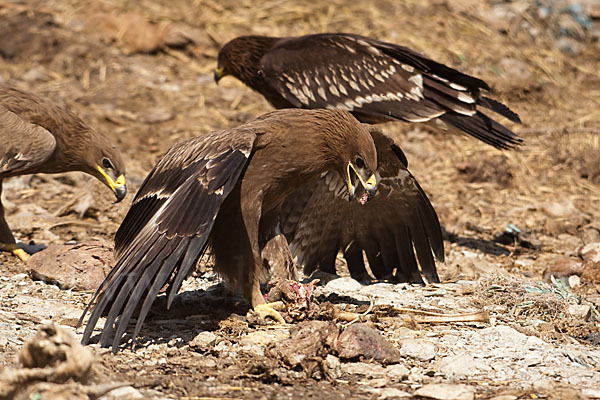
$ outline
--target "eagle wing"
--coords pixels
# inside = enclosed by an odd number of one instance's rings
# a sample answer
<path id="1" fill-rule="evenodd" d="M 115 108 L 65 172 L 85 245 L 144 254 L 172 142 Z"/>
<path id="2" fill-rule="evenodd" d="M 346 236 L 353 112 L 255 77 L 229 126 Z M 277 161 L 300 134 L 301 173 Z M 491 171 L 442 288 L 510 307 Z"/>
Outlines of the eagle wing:
<path id="1" fill-rule="evenodd" d="M 129 211 L 115 236 L 117 263 L 97 290 L 80 319 L 80 324 L 90 307 L 94 305 L 82 339 L 82 343 L 87 343 L 100 316 L 109 307 L 107 319 L 100 339 L 103 346 L 108 345 L 115 320 L 120 314 L 112 346 L 115 353 L 131 317 L 137 306 L 143 301 L 135 328 L 134 339 L 138 333 L 151 305 L 162 287 L 168 283 L 168 307 L 181 285 L 206 249 L 207 241 L 221 204 L 237 183 L 249 159 L 257 135 L 251 129 L 239 128 L 228 131 L 216 132 L 184 141 L 171 148 L 148 175 L 138 192 Z"/>
<path id="2" fill-rule="evenodd" d="M 523 140 L 506 128 L 477 110 L 477 105 L 490 109 L 513 121 L 520 122 L 518 115 L 500 103 L 480 95 L 480 90 L 490 90 L 485 82 L 438 63 L 405 47 L 361 36 L 348 34 L 320 34 L 282 39 L 261 58 L 261 73 L 267 83 L 295 107 L 308 108 L 338 108 L 350 111 L 362 122 L 379 122 L 396 119 L 412 122 L 424 122 L 438 118 L 497 148 L 512 148 Z"/>
<path id="3" fill-rule="evenodd" d="M 363 250 L 366 255 L 373 275 L 378 279 L 394 277 L 402 281 L 422 283 L 421 273 L 431 282 L 440 282 L 432 252 L 438 260 L 443 261 L 444 256 L 441 230 L 437 216 L 430 202 L 416 180 L 407 169 L 406 159 L 400 148 L 380 132 L 372 129 L 372 134 L 377 148 L 379 164 L 378 170 L 381 176 L 377 194 L 372 200 L 363 205 L 356 201 L 350 202 L 340 197 L 344 186 L 343 180 L 337 175 L 328 174 L 322 178 L 321 184 L 307 186 L 287 198 L 282 208 L 282 230 L 290 242 L 290 249 L 298 264 L 303 266 L 307 274 L 318 268 L 330 272 L 335 272 L 335 260 L 339 250 L 343 252 L 352 276 L 360 280 L 369 278 L 363 260 Z"/>
<path id="4" fill-rule="evenodd" d="M 23 119 L 18 115 L 4 107 L 0 103 L 0 140 L 3 150 L 0 154 L 0 176 L 4 174 L 10 175 L 19 173 L 34 167 L 43 163 L 53 154 L 56 145 L 56 141 L 53 135 L 47 130 L 37 124 L 33 124 Z"/>

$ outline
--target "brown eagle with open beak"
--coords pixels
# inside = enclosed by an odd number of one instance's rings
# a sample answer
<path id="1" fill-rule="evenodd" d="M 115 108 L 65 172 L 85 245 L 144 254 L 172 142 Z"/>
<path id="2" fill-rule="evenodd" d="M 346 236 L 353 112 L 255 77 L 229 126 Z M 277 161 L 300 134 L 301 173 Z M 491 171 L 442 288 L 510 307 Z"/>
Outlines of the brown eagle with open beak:
<path id="1" fill-rule="evenodd" d="M 115 237 L 116 264 L 99 288 L 81 318 L 80 324 L 88 310 L 92 310 L 83 335 L 83 344 L 88 343 L 101 314 L 108 313 L 100 339 L 102 346 L 111 345 L 116 352 L 131 318 L 140 305 L 133 337 L 137 336 L 150 307 L 161 289 L 167 284 L 167 305 L 170 306 L 183 281 L 209 246 L 215 262 L 215 270 L 244 295 L 258 313 L 272 316 L 282 322 L 282 317 L 265 302 L 260 290 L 260 281 L 264 268 L 261 252 L 267 242 L 280 232 L 279 218 L 284 200 L 305 185 L 322 185 L 320 177 L 330 172 L 345 182 L 339 195 L 349 201 L 356 196 L 364 203 L 369 201 L 376 192 L 378 182 L 376 149 L 368 129 L 347 112 L 336 110 L 302 110 L 290 109 L 268 113 L 251 122 L 229 130 L 214 132 L 178 143 L 167 152 L 145 179 Z"/>

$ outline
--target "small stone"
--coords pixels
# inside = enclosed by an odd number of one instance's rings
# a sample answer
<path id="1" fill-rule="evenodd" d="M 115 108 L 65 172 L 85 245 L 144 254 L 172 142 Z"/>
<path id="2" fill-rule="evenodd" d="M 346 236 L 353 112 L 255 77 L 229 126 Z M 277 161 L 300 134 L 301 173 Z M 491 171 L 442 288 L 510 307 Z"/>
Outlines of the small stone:
<path id="1" fill-rule="evenodd" d="M 581 280 L 579 276 L 575 275 L 571 275 L 570 277 L 569 275 L 568 281 L 569 287 L 574 288 L 579 287 L 581 284 Z"/>
<path id="2" fill-rule="evenodd" d="M 385 364 L 390 363 L 397 363 L 400 359 L 400 354 L 396 348 L 377 331 L 364 324 L 355 324 L 342 331 L 335 344 L 335 348 L 341 358 L 351 359 L 359 357 L 366 359 L 371 359 Z"/>
<path id="3" fill-rule="evenodd" d="M 100 400 L 132 400 L 143 399 L 144 397 L 139 391 L 131 386 L 124 386 L 126 387 L 121 387 L 113 390 L 109 392 L 103 396 L 98 399 Z"/>
<path id="4" fill-rule="evenodd" d="M 326 284 L 324 288 L 329 291 L 340 293 L 354 292 L 360 290 L 362 286 L 359 282 L 349 277 L 343 277 L 341 278 L 333 279 Z"/>
<path id="5" fill-rule="evenodd" d="M 20 274 L 13 275 L 10 279 L 13 281 L 20 281 L 27 278 L 29 276 L 25 273 L 18 273 Z"/>
<path id="6" fill-rule="evenodd" d="M 386 369 L 386 375 L 388 378 L 396 380 L 401 381 L 407 378 L 410 372 L 408 368 L 401 364 L 396 364 L 394 365 L 388 366 Z"/>
<path id="7" fill-rule="evenodd" d="M 378 364 L 374 364 L 361 362 L 357 362 L 355 363 L 343 363 L 341 367 L 342 372 L 349 375 L 360 375 L 371 378 L 379 378 L 385 376 L 386 369 Z"/>
<path id="8" fill-rule="evenodd" d="M 437 350 L 436 346 L 428 341 L 416 339 L 405 339 L 400 341 L 400 353 L 402 356 L 406 356 L 422 361 L 427 361 L 431 360 L 435 357 Z"/>
<path id="9" fill-rule="evenodd" d="M 581 249 L 580 254 L 584 261 L 583 272 L 581 277 L 585 280 L 589 281 L 593 283 L 600 283 L 600 242 L 594 242 L 588 244 Z"/>
<path id="10" fill-rule="evenodd" d="M 590 316 L 591 312 L 591 309 L 590 305 L 570 305 L 568 308 L 568 313 L 572 316 L 579 319 L 583 320 L 587 320 Z"/>
<path id="11" fill-rule="evenodd" d="M 549 280 L 551 275 L 558 279 L 565 277 L 576 274 L 581 274 L 583 269 L 583 263 L 580 258 L 563 256 L 558 256 L 553 259 L 545 270 L 543 274 L 544 279 Z"/>
<path id="12" fill-rule="evenodd" d="M 482 372 L 482 370 L 489 370 L 489 367 L 488 367 L 478 360 L 475 360 L 469 353 L 463 353 L 453 356 L 443 358 L 436 363 L 435 369 L 446 377 L 449 378 L 459 378 L 472 377 Z"/>
<path id="13" fill-rule="evenodd" d="M 325 365 L 326 365 L 328 369 L 327 373 L 331 378 L 336 379 L 340 377 L 341 375 L 341 363 L 339 359 L 335 356 L 328 354 L 325 359 Z"/>
<path id="14" fill-rule="evenodd" d="M 189 344 L 190 348 L 203 351 L 207 351 L 216 344 L 217 337 L 214 333 L 206 331 L 202 331 L 196 335 L 193 340 Z"/>
<path id="15" fill-rule="evenodd" d="M 467 385 L 459 384 L 440 383 L 438 384 L 429 384 L 422 387 L 414 392 L 414 396 L 419 396 L 430 399 L 443 400 L 473 400 L 475 397 L 475 392 L 473 388 Z"/>
<path id="16" fill-rule="evenodd" d="M 563 217 L 569 217 L 580 213 L 578 208 L 570 201 L 565 201 L 561 202 L 549 202 L 544 205 L 543 206 L 544 211 L 552 217 L 560 218 Z"/>
<path id="17" fill-rule="evenodd" d="M 600 399 L 600 389 L 592 388 L 586 388 L 582 389 L 582 395 L 587 398 L 592 399 Z"/>
<path id="18" fill-rule="evenodd" d="M 501 395 L 490 398 L 489 400 L 517 400 L 518 398 L 517 396 L 511 395 Z"/>
<path id="19" fill-rule="evenodd" d="M 386 386 L 388 382 L 387 383 L 387 379 L 383 378 L 379 378 L 373 379 L 369 381 L 369 385 L 373 388 L 382 388 Z"/>
<path id="20" fill-rule="evenodd" d="M 168 121 L 175 118 L 175 114 L 174 110 L 170 108 L 160 107 L 157 107 L 146 110 L 142 115 L 140 115 L 138 119 L 142 122 L 150 124 L 164 122 Z"/>
<path id="21" fill-rule="evenodd" d="M 377 399 L 381 400 L 388 399 L 408 398 L 412 398 L 412 395 L 410 393 L 394 388 L 384 388 L 379 391 Z"/>
<path id="22" fill-rule="evenodd" d="M 21 74 L 21 79 L 28 82 L 38 81 L 46 79 L 48 75 L 45 68 L 43 66 L 39 65 L 30 69 L 22 75 Z"/>

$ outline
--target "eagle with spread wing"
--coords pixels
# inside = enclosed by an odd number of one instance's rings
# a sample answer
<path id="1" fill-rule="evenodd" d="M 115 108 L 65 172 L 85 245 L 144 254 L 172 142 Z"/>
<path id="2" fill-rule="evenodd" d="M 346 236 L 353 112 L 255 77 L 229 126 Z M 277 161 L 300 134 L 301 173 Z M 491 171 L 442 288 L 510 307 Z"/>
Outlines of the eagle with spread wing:
<path id="1" fill-rule="evenodd" d="M 359 186 L 365 190 L 358 197 L 363 204 L 373 197 L 378 183 L 376 149 L 368 129 L 347 112 L 339 110 L 302 110 L 291 109 L 272 112 L 239 127 L 189 139 L 173 146 L 156 165 L 145 179 L 115 237 L 116 264 L 96 292 L 80 319 L 80 323 L 91 308 L 91 314 L 83 335 L 83 344 L 88 343 L 100 316 L 108 313 L 100 339 L 102 345 L 109 345 L 112 335 L 112 348 L 116 352 L 133 313 L 139 310 L 133 336 L 137 336 L 150 307 L 161 289 L 167 284 L 167 304 L 169 307 L 183 282 L 209 245 L 215 262 L 215 270 L 244 295 L 257 312 L 283 318 L 266 304 L 259 285 L 264 266 L 261 251 L 265 243 L 280 232 L 279 219 L 281 206 L 285 199 L 300 189 L 323 184 L 319 177 L 325 174 L 336 174 L 344 183 L 338 196 L 352 201 Z"/>
<path id="2" fill-rule="evenodd" d="M 71 171 L 82 171 L 95 177 L 107 186 L 114 192 L 117 202 L 121 201 L 126 194 L 125 171 L 125 164 L 118 149 L 104 136 L 96 131 L 67 109 L 57 106 L 54 102 L 31 93 L 19 90 L 6 85 L 0 85 L 0 143 L 2 143 L 0 153 L 0 194 L 2 190 L 2 183 L 4 179 L 17 176 L 40 173 L 59 173 Z M 5 219 L 3 206 L 0 202 L 0 250 L 10 251 L 24 261 L 29 257 L 26 251 L 34 252 L 36 247 L 17 243 Z"/>
<path id="3" fill-rule="evenodd" d="M 514 122 L 520 122 L 519 116 L 506 106 L 482 94 L 491 89 L 485 82 L 439 63 L 409 48 L 359 35 L 342 33 L 326 33 L 286 38 L 258 36 L 244 36 L 236 38 L 225 44 L 219 52 L 215 78 L 217 82 L 225 76 L 232 75 L 262 95 L 276 108 L 335 108 L 350 111 L 360 122 L 375 123 L 397 120 L 411 122 L 433 121 L 455 128 L 499 149 L 508 149 L 520 144 L 523 140 L 510 130 L 481 112 L 479 108 L 488 109 Z"/>

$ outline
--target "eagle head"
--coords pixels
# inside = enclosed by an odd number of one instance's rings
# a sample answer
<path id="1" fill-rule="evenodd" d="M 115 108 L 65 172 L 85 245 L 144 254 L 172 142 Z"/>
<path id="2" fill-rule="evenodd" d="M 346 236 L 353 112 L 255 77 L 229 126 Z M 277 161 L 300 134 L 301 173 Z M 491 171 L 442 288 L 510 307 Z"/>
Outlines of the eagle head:
<path id="1" fill-rule="evenodd" d="M 346 126 L 346 134 L 342 146 L 343 163 L 342 161 L 343 171 L 342 176 L 345 177 L 349 200 L 351 201 L 357 196 L 357 189 L 360 185 L 364 191 L 360 196 L 360 201 L 363 205 L 370 200 L 375 195 L 380 178 L 377 172 L 377 154 L 375 146 L 367 125 L 358 123 L 352 115 L 344 111 L 338 111 L 343 119 L 352 119 L 353 123 Z"/>

